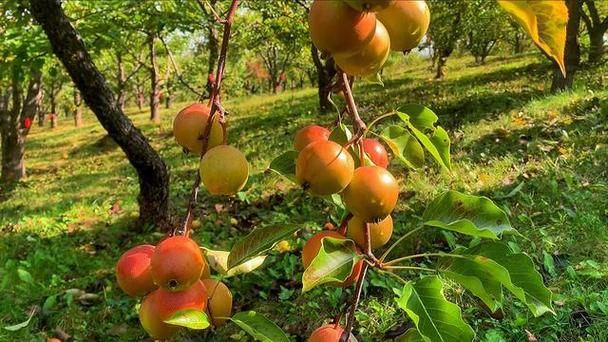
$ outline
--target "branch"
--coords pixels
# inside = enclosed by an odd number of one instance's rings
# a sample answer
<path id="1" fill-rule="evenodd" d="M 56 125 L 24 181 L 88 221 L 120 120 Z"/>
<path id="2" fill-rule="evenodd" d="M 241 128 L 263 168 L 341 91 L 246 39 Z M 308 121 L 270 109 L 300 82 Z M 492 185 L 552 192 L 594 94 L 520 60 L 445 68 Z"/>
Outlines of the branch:
<path id="1" fill-rule="evenodd" d="M 339 69 L 339 74 L 341 74 L 342 84 L 342 90 L 346 99 L 347 111 L 353 120 L 356 129 L 356 133 L 354 134 L 352 138 L 344 147 L 348 147 L 359 142 L 367 130 L 367 127 L 365 123 L 360 117 L 357 110 L 356 105 L 354 101 L 350 84 L 347 74 L 340 70 Z"/>
<path id="2" fill-rule="evenodd" d="M 178 79 L 182 85 L 183 85 L 200 98 L 204 97 L 204 93 L 197 90 L 192 87 L 184 80 L 177 64 L 168 46 L 163 38 L 161 36 L 160 40 L 162 43 L 164 47 L 175 70 L 175 73 Z"/>
<path id="3" fill-rule="evenodd" d="M 208 139 L 216 113 L 219 113 L 220 117 L 219 121 L 222 126 L 224 139 L 226 139 L 226 130 L 224 122 L 225 112 L 221 104 L 220 95 L 221 85 L 226 61 L 228 45 L 230 38 L 231 27 L 234 20 L 234 16 L 238 5 L 238 0 L 232 0 L 229 11 L 225 20 L 223 20 L 224 29 L 215 80 L 209 102 L 211 106 L 209 118 L 202 137 L 202 147 L 201 160 L 207 150 L 208 146 Z M 176 227 L 172 233 L 174 235 L 187 235 L 193 218 L 192 213 L 197 202 L 198 192 L 201 180 L 200 174 L 197 169 L 195 180 L 191 192 L 187 208 L 187 212 L 184 219 L 181 227 Z"/>

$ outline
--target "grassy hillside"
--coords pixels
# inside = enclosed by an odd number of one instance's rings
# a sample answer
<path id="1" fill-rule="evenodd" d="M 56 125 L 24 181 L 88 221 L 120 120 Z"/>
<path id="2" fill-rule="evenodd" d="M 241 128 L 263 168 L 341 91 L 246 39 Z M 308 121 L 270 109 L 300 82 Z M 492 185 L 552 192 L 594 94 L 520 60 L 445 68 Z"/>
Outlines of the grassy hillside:
<path id="1" fill-rule="evenodd" d="M 526 339 L 526 330 L 542 341 L 608 341 L 608 229 L 608 68 L 581 72 L 574 93 L 548 96 L 549 68 L 538 55 L 489 59 L 487 65 L 475 66 L 470 58 L 450 59 L 448 78 L 435 82 L 425 63 L 395 63 L 385 75 L 385 87 L 360 83 L 354 93 L 365 120 L 410 102 L 426 104 L 440 116 L 440 124 L 450 131 L 454 169 L 450 174 L 440 172 L 430 161 L 421 172 L 411 172 L 394 163 L 390 168 L 401 180 L 402 200 L 395 214 L 397 235 L 416 225 L 428 200 L 449 188 L 489 196 L 507 211 L 513 224 L 525 237 L 512 245 L 531 254 L 554 294 L 556 314 L 533 318 L 520 303 L 508 304 L 501 317 L 493 318 L 468 294 L 452 288 L 447 295 L 464 305 L 465 319 L 472 323 L 480 341 L 520 341 Z M 146 227 L 136 227 L 138 181 L 121 150 L 108 137 L 90 113 L 81 129 L 73 128 L 69 118 L 62 118 L 58 129 L 34 127 L 27 141 L 27 179 L 0 197 L 0 325 L 9 326 L 26 320 L 33 307 L 38 308 L 28 326 L 15 332 L 0 329 L 0 341 L 36 341 L 57 335 L 56 328 L 78 340 L 129 341 L 146 338 L 137 320 L 136 301 L 126 297 L 116 286 L 112 268 L 121 253 L 137 243 L 154 243 L 163 235 Z M 320 228 L 336 214 L 320 200 L 313 200 L 276 174 L 264 172 L 271 159 L 290 146 L 294 131 L 310 123 L 331 124 L 334 115 L 317 113 L 316 89 L 306 89 L 273 96 L 264 95 L 228 100 L 224 105 L 230 112 L 230 142 L 245 151 L 254 171 L 244 192 L 231 199 L 208 196 L 203 192 L 197 213 L 202 223 L 193 236 L 205 247 L 228 250 L 234 241 L 262 222 L 279 223 L 305 221 L 307 229 L 291 241 L 292 251 L 270 255 L 263 267 L 250 274 L 228 279 L 238 310 L 252 309 L 264 313 L 300 341 L 323 320 L 330 319 L 342 290 L 323 288 L 301 295 L 299 249 L 311 232 Z M 171 174 L 171 206 L 176 215 L 182 215 L 197 167 L 197 157 L 184 155 L 171 134 L 171 121 L 180 104 L 164 112 L 161 126 L 150 124 L 146 112 L 128 111 L 131 118 L 166 160 Z M 387 331 L 406 325 L 405 314 L 392 308 L 391 292 L 382 278 L 372 272 L 358 316 L 357 331 L 362 341 L 381 341 Z M 444 245 L 449 236 L 430 230 L 402 249 L 419 249 L 429 245 Z M 229 324 L 215 332 L 194 335 L 210 342 L 246 338 Z"/>

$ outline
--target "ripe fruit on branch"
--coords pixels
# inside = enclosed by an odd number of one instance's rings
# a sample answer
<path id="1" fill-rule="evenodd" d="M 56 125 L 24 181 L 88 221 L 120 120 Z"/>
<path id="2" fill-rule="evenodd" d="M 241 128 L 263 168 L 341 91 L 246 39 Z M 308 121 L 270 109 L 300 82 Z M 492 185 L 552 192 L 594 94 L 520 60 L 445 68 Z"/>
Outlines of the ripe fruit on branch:
<path id="1" fill-rule="evenodd" d="M 315 330 L 310 336 L 307 340 L 307 342 L 338 342 L 344 330 L 340 325 L 336 324 L 328 324 L 320 327 Z M 354 340 L 352 333 L 348 341 Z"/>
<path id="2" fill-rule="evenodd" d="M 343 0 L 354 9 L 361 11 L 377 11 L 386 8 L 394 2 L 398 1 L 400 0 Z"/>
<path id="3" fill-rule="evenodd" d="M 378 248 L 386 244 L 391 238 L 393 230 L 393 221 L 390 215 L 383 220 L 377 223 L 369 223 L 370 227 L 370 234 L 371 248 L 374 249 Z M 360 218 L 356 216 L 353 216 L 348 223 L 347 237 L 355 241 L 360 248 L 365 248 L 365 227 L 366 223 Z"/>
<path id="4" fill-rule="evenodd" d="M 190 238 L 183 236 L 173 236 L 162 241 L 157 245 L 151 259 L 152 275 L 155 283 L 159 286 L 170 291 L 182 291 L 199 281 L 206 262 L 198 245 Z"/>
<path id="5" fill-rule="evenodd" d="M 388 158 L 388 154 L 386 150 L 382 144 L 378 140 L 369 138 L 365 138 L 362 142 L 364 151 L 369 157 L 372 162 L 377 166 L 379 166 L 383 168 L 387 168 L 389 162 Z"/>
<path id="6" fill-rule="evenodd" d="M 337 232 L 333 231 L 322 231 L 312 236 L 305 244 L 302 251 L 302 259 L 303 265 L 305 269 L 310 265 L 319 252 L 321 245 L 321 240 L 326 237 L 329 237 L 337 239 L 344 239 L 346 238 Z M 365 261 L 361 260 L 355 264 L 353 268 L 350 276 L 343 281 L 345 282 L 333 284 L 342 287 L 347 287 L 351 285 L 358 280 L 364 262 Z"/>
<path id="7" fill-rule="evenodd" d="M 328 140 L 330 135 L 330 131 L 323 127 L 316 125 L 311 125 L 303 128 L 298 131 L 295 136 L 294 141 L 294 146 L 297 151 L 301 151 L 303 149 L 311 143 L 320 140 Z"/>
<path id="8" fill-rule="evenodd" d="M 236 193 L 244 187 L 247 181 L 249 173 L 249 165 L 243 153 L 236 148 L 229 145 L 219 145 L 209 150 L 202 158 L 200 164 L 200 174 L 202 182 L 211 194 L 220 195 L 231 195 Z"/>
<path id="9" fill-rule="evenodd" d="M 387 217 L 394 208 L 398 200 L 399 188 L 397 181 L 390 172 L 385 169 L 378 166 L 364 166 L 356 169 L 351 182 L 342 194 L 345 206 L 351 213 L 366 222 L 377 222 Z"/>
<path id="10" fill-rule="evenodd" d="M 202 137 L 205 131 L 208 121 L 210 113 L 210 108 L 204 104 L 198 103 L 193 103 L 180 111 L 175 118 L 173 122 L 173 133 L 177 141 L 181 146 L 198 155 L 202 153 L 203 142 Z M 216 115 L 213 122 L 209 136 L 208 149 L 223 143 L 223 131 L 219 121 L 219 116 Z"/>
<path id="11" fill-rule="evenodd" d="M 309 190 L 314 194 L 322 196 L 337 193 L 343 190 L 350 182 L 352 178 L 354 169 L 354 161 L 349 152 L 340 145 L 332 141 L 317 141 L 310 144 L 300 152 L 296 161 L 296 177 L 299 183 Z"/>
<path id="12" fill-rule="evenodd" d="M 337 53 L 346 54 L 352 54 L 364 48 L 374 36 L 376 21 L 375 13 L 357 11 L 342 1 L 335 1 L 315 0 L 311 6 L 308 19 L 310 32 L 313 43 L 319 50 L 333 54 Z"/>
<path id="13" fill-rule="evenodd" d="M 151 270 L 151 258 L 154 252 L 155 247 L 151 245 L 140 245 L 130 249 L 121 256 L 116 266 L 116 275 L 119 286 L 124 292 L 133 297 L 142 296 L 157 288 L 153 280 Z"/>
<path id="14" fill-rule="evenodd" d="M 198 281 L 189 288 L 184 291 L 178 292 L 172 292 L 161 288 L 146 296 L 141 305 L 139 313 L 140 322 L 142 326 L 150 336 L 161 339 L 166 339 L 175 333 L 180 327 L 163 322 L 169 318 L 178 311 L 190 309 L 204 311 L 207 305 L 208 298 L 206 289 L 201 281 Z"/>
<path id="15" fill-rule="evenodd" d="M 418 45 L 427 32 L 430 21 L 430 12 L 425 0 L 409 0 L 407 1 L 395 1 L 386 8 L 377 13 L 377 17 L 385 26 L 389 34 L 391 43 L 391 49 L 395 51 L 408 51 L 418 46 Z"/>
<path id="16" fill-rule="evenodd" d="M 360 50 L 353 54 L 341 54 L 337 53 L 333 55 L 336 64 L 347 74 L 353 76 L 363 76 L 375 74 L 380 70 L 388 58 L 390 53 L 390 40 L 388 32 L 382 23 L 378 21 L 376 24 L 375 33 L 371 41 Z"/>
<path id="17" fill-rule="evenodd" d="M 224 324 L 232 314 L 232 294 L 226 285 L 219 281 L 211 279 L 205 279 L 203 282 L 206 288 L 208 297 L 208 302 L 207 315 L 213 317 L 212 324 L 217 327 Z"/>

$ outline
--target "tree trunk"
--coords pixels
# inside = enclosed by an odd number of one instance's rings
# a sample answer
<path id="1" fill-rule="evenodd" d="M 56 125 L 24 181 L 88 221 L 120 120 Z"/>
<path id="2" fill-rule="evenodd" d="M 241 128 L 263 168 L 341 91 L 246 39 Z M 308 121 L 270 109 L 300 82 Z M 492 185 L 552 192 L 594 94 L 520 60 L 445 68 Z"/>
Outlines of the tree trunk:
<path id="1" fill-rule="evenodd" d="M 320 58 L 318 49 L 311 43 L 311 53 L 314 65 L 317 71 L 317 84 L 320 110 L 324 112 L 331 110 L 333 107 L 329 99 L 331 91 L 331 81 L 337 71 L 332 57 L 327 57 L 324 65 Z"/>
<path id="2" fill-rule="evenodd" d="M 145 96 L 143 88 L 143 87 L 138 81 L 138 83 L 136 86 L 136 101 L 139 111 L 142 111 L 145 101 Z"/>
<path id="3" fill-rule="evenodd" d="M 22 94 L 21 85 L 17 75 L 13 75 L 12 88 L 13 101 L 11 110 L 8 110 L 8 97 L 4 96 L 2 101 L 4 104 L 0 107 L 4 107 L 3 113 L 0 113 L 0 133 L 2 145 L 2 163 L 0 179 L 0 183 L 5 184 L 9 184 L 18 181 L 25 176 L 25 165 L 24 161 L 25 151 L 25 143 L 29 128 L 24 125 L 25 119 L 32 120 L 36 114 L 40 99 L 41 93 L 41 75 L 40 71 L 36 71 L 32 77 L 29 84 L 27 94 L 25 100 L 22 105 Z"/>
<path id="4" fill-rule="evenodd" d="M 449 55 L 445 55 L 444 51 L 440 51 L 439 53 L 438 51 L 436 71 L 435 79 L 443 79 L 447 74 L 447 68 L 446 66 Z"/>
<path id="5" fill-rule="evenodd" d="M 75 89 L 74 92 L 74 107 L 73 116 L 75 127 L 81 127 L 82 125 L 82 101 L 81 96 L 79 91 Z"/>
<path id="6" fill-rule="evenodd" d="M 57 113 L 56 98 L 57 93 L 55 91 L 54 82 L 49 92 L 50 96 L 50 109 L 51 107 L 50 122 L 51 128 L 53 129 L 57 127 L 57 121 L 58 117 Z"/>
<path id="7" fill-rule="evenodd" d="M 149 104 L 150 108 L 150 119 L 155 123 L 160 123 L 160 113 L 159 109 L 160 105 L 160 81 L 158 65 L 155 44 L 156 39 L 154 34 L 149 34 L 148 44 L 149 44 L 150 69 L 151 85 Z"/>
<path id="8" fill-rule="evenodd" d="M 580 63 L 580 49 L 578 41 L 578 33 L 580 25 L 580 21 L 581 17 L 579 0 L 566 0 L 566 4 L 568 8 L 569 16 L 567 26 L 565 54 L 564 60 L 566 69 L 566 76 L 563 75 L 557 63 L 554 62 L 554 72 L 551 87 L 551 92 L 563 91 L 572 88 L 574 80 L 574 76 Z"/>
<path id="9" fill-rule="evenodd" d="M 218 32 L 216 28 L 212 23 L 208 27 L 208 41 L 207 46 L 209 51 L 208 62 L 208 74 L 206 86 L 207 95 L 211 96 L 214 80 L 214 74 L 217 61 L 219 57 L 219 45 Z M 212 1 L 212 6 L 214 2 L 216 1 Z"/>
<path id="10" fill-rule="evenodd" d="M 591 64 L 598 64 L 602 61 L 604 50 L 604 36 L 606 31 L 599 27 L 589 31 L 590 47 L 588 61 Z"/>
<path id="11" fill-rule="evenodd" d="M 102 125 L 125 153 L 128 159 L 138 174 L 140 190 L 138 198 L 142 223 L 151 223 L 160 226 L 165 224 L 168 219 L 169 175 L 165 164 L 158 154 L 150 145 L 143 134 L 139 131 L 122 111 L 115 105 L 111 90 L 93 62 L 78 32 L 71 24 L 63 12 L 59 0 L 31 0 L 31 12 L 46 33 L 55 54 L 63 63 L 88 106 L 95 114 Z"/>

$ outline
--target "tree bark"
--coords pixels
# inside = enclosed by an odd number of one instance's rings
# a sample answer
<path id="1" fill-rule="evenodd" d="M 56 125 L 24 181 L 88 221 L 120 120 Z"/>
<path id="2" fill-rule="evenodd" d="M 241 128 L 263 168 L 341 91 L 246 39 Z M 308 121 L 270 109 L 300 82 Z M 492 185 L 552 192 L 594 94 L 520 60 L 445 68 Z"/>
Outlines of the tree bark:
<path id="1" fill-rule="evenodd" d="M 607 30 L 595 29 L 589 32 L 590 44 L 590 48 L 588 60 L 589 64 L 599 64 L 602 60 L 604 52 L 604 36 Z"/>
<path id="2" fill-rule="evenodd" d="M 0 179 L 0 183 L 5 184 L 9 184 L 18 181 L 24 177 L 26 173 L 24 159 L 26 138 L 30 128 L 24 125 L 25 119 L 33 120 L 38 108 L 41 94 L 41 71 L 36 71 L 32 76 L 30 81 L 25 99 L 22 104 L 22 87 L 20 81 L 16 72 L 14 73 L 12 83 L 12 92 L 13 98 L 12 109 L 8 111 L 8 96 L 3 96 L 2 105 L 0 116 L 0 133 L 2 145 L 2 163 Z"/>
<path id="3" fill-rule="evenodd" d="M 169 175 L 165 164 L 158 154 L 150 145 L 143 134 L 139 131 L 122 111 L 116 106 L 112 92 L 105 80 L 93 62 L 78 32 L 72 25 L 63 12 L 59 0 L 31 0 L 31 13 L 46 33 L 55 54 L 62 62 L 88 106 L 95 114 L 102 125 L 125 153 L 128 159 L 138 174 L 140 189 L 138 199 L 140 211 L 140 219 L 145 223 L 164 225 L 168 219 Z"/>
<path id="4" fill-rule="evenodd" d="M 564 59 L 566 70 L 566 76 L 563 75 L 557 63 L 554 62 L 554 70 L 551 88 L 551 92 L 556 92 L 571 89 L 574 81 L 574 76 L 580 64 L 580 47 L 578 41 L 578 34 L 581 18 L 581 8 L 579 0 L 566 0 L 566 4 L 568 9 L 569 15 L 567 26 L 565 53 Z"/>
<path id="5" fill-rule="evenodd" d="M 328 57 L 325 62 L 325 64 L 322 63 L 318 49 L 311 43 L 311 53 L 314 65 L 317 71 L 317 84 L 320 110 L 324 112 L 331 110 L 333 107 L 329 100 L 331 89 L 331 81 L 336 73 L 335 65 L 332 57 Z"/>
<path id="6" fill-rule="evenodd" d="M 443 79 L 447 74 L 447 69 L 446 65 L 447 63 L 447 59 L 450 55 L 443 51 L 439 51 L 437 54 L 437 62 L 435 79 Z"/>
<path id="7" fill-rule="evenodd" d="M 80 93 L 76 88 L 74 91 L 74 107 L 73 116 L 75 127 L 81 127 L 82 125 L 82 101 Z"/>
<path id="8" fill-rule="evenodd" d="M 151 86 L 149 103 L 150 109 L 150 119 L 155 123 L 160 123 L 160 113 L 159 109 L 160 105 L 160 82 L 159 69 L 157 59 L 155 43 L 156 39 L 155 35 L 152 33 L 150 33 L 148 39 L 149 48 L 150 68 L 150 78 Z"/>

